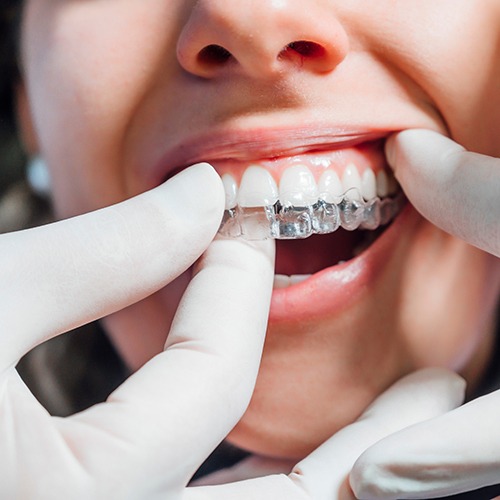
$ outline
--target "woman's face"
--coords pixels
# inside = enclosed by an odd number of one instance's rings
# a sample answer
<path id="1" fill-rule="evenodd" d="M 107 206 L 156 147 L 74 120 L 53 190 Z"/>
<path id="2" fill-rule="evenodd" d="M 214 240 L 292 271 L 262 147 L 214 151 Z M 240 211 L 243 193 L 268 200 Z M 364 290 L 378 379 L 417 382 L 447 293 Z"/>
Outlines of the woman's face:
<path id="1" fill-rule="evenodd" d="M 393 131 L 409 128 L 429 128 L 451 136 L 469 149 L 500 157 L 500 65 L 500 2 L 493 0 L 308 0 L 192 0 L 28 0 L 24 18 L 23 57 L 30 107 L 40 151 L 50 166 L 57 214 L 63 218 L 106 206 L 148 190 L 187 164 L 206 159 L 238 180 L 249 165 L 262 165 L 278 180 L 288 163 L 306 163 L 318 179 L 327 165 L 340 174 L 353 161 L 361 171 L 384 169 L 383 140 Z M 435 228 L 408 206 L 376 241 L 352 260 L 359 231 L 278 244 L 276 273 L 287 275 L 313 274 L 304 282 L 274 290 L 264 355 L 255 394 L 247 412 L 230 437 L 234 443 L 254 451 L 289 457 L 301 456 L 344 425 L 354 420 L 375 396 L 401 375 L 425 365 L 439 365 L 462 371 L 474 382 L 485 365 L 492 335 L 491 321 L 500 282 L 498 261 Z M 189 279 L 188 273 L 147 299 L 105 319 L 106 328 L 131 368 L 136 368 L 162 349 L 178 300 Z"/>

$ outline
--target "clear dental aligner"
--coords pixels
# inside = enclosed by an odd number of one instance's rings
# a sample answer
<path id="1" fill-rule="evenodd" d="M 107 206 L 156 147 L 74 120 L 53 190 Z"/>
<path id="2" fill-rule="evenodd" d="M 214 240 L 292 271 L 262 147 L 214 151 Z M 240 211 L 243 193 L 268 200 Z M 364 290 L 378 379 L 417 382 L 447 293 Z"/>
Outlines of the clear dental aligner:
<path id="1" fill-rule="evenodd" d="M 314 234 L 326 234 L 334 232 L 341 227 L 350 231 L 360 228 L 373 230 L 391 221 L 400 210 L 404 202 L 404 197 L 391 173 L 381 170 L 377 175 L 370 169 L 366 169 L 361 176 L 357 167 L 351 163 L 344 168 L 341 178 L 333 168 L 325 170 L 317 183 L 309 167 L 302 164 L 296 164 L 284 169 L 278 186 L 270 173 L 265 169 L 257 165 L 248 167 L 244 172 L 239 189 L 232 175 L 224 174 L 222 178 L 226 193 L 226 209 L 219 233 L 231 237 L 242 236 L 248 240 L 277 239 L 299 239 L 306 238 Z"/>
<path id="2" fill-rule="evenodd" d="M 334 232 L 341 227 L 347 230 L 364 229 L 373 230 L 388 223 L 397 215 L 404 203 L 404 196 L 401 191 L 395 196 L 382 199 L 377 197 L 365 202 L 354 188 L 343 194 L 337 204 L 319 199 L 314 205 L 302 206 L 283 205 L 278 201 L 272 205 L 261 207 L 242 207 L 238 206 L 225 210 L 223 220 L 219 231 L 221 235 L 234 237 L 241 236 L 248 240 L 279 239 L 303 239 L 315 234 L 326 234 Z"/>

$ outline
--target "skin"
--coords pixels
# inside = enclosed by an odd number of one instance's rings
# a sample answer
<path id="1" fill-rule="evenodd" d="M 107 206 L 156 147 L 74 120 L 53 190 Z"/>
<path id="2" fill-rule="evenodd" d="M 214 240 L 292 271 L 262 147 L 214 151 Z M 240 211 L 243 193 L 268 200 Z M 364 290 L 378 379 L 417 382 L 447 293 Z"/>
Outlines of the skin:
<path id="1" fill-rule="evenodd" d="M 497 0 L 310 0 L 305 14 L 302 1 L 200 0 L 103 0 L 28 0 L 25 11 L 22 55 L 26 86 L 21 89 L 24 134 L 51 168 L 56 213 L 64 218 L 106 206 L 153 188 L 162 181 L 150 173 L 168 148 L 184 140 L 225 127 L 240 130 L 259 127 L 275 129 L 303 123 L 351 129 L 396 131 L 408 128 L 428 128 L 449 135 L 468 149 L 499 157 L 500 107 L 500 67 L 495 62 L 500 56 L 500 5 Z M 263 360 L 254 396 L 246 415 L 230 436 L 233 442 L 258 453 L 295 458 L 305 455 L 331 434 L 357 418 L 369 403 L 395 380 L 419 367 L 438 365 L 462 372 L 473 385 L 478 381 L 487 362 L 493 334 L 492 317 L 500 284 L 499 261 L 438 229 L 412 212 L 375 283 L 360 292 L 355 302 L 344 308 L 292 322 L 271 315 Z M 162 350 L 177 303 L 190 277 L 186 274 L 160 292 L 103 320 L 107 331 L 132 370 Z M 209 43 L 224 46 L 236 59 L 228 66 L 196 58 Z M 306 37 L 322 49 L 321 54 L 301 56 L 281 50 L 288 44 Z"/>

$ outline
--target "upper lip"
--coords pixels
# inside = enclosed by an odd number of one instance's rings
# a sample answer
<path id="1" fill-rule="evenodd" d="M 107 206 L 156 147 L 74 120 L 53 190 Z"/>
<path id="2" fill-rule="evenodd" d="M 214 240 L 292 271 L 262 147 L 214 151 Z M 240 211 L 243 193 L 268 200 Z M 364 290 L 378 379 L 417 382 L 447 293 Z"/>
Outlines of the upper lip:
<path id="1" fill-rule="evenodd" d="M 340 149 L 354 146 L 386 137 L 393 131 L 385 130 L 349 130 L 344 128 L 322 127 L 310 127 L 296 128 L 229 130 L 216 131 L 191 137 L 178 143 L 169 149 L 163 156 L 158 167 L 159 173 L 170 177 L 187 166 L 203 161 L 209 162 L 219 160 L 253 161 L 273 158 L 293 156 L 315 151 Z"/>

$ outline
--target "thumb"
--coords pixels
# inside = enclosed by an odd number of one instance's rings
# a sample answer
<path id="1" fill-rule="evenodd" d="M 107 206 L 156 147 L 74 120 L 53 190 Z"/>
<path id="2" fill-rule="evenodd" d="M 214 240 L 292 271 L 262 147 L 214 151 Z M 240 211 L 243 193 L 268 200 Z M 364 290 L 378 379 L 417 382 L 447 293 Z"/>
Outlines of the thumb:
<path id="1" fill-rule="evenodd" d="M 500 189 L 500 159 L 469 152 L 452 140 L 434 132 L 426 130 L 408 130 L 391 137 L 387 142 L 386 149 L 387 157 L 397 178 L 409 200 L 423 216 L 442 229 L 493 255 L 500 256 L 500 200 L 498 196 Z"/>

